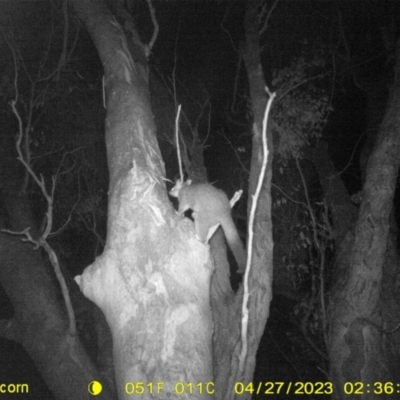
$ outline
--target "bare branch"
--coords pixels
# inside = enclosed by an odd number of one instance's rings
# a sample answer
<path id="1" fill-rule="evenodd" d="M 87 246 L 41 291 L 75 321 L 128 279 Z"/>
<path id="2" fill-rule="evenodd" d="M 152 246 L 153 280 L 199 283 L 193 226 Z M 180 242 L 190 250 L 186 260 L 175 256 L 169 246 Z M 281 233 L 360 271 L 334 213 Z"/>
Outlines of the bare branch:
<path id="1" fill-rule="evenodd" d="M 230 2 L 230 3 L 226 10 L 223 18 L 220 25 L 221 29 L 226 33 L 229 38 L 233 49 L 237 52 L 239 52 L 239 50 L 235 45 L 233 41 L 232 37 L 229 31 L 224 27 L 224 23 L 227 18 L 229 14 L 229 12 L 232 6 L 233 2 Z"/>
<path id="2" fill-rule="evenodd" d="M 7 233 L 13 235 L 24 235 L 25 237 L 20 240 L 24 242 L 29 242 L 35 245 L 34 248 L 35 250 L 39 248 L 41 246 L 40 245 L 37 240 L 33 239 L 29 231 L 30 231 L 30 227 L 28 227 L 21 231 L 14 231 L 5 229 L 1 229 L 2 232 Z"/>
<path id="3" fill-rule="evenodd" d="M 152 4 L 152 2 L 151 0 L 147 0 L 147 1 L 149 8 L 151 17 L 154 27 L 154 29 L 152 37 L 148 45 L 148 49 L 150 53 L 151 51 L 151 50 L 154 45 L 158 35 L 159 30 L 159 26 L 155 15 L 155 10 Z"/>
<path id="4" fill-rule="evenodd" d="M 275 1 L 271 7 L 266 17 L 262 27 L 261 28 L 259 32 L 259 36 L 260 36 L 265 32 L 268 27 L 268 23 L 273 11 L 275 8 L 279 1 L 280 0 L 275 0 Z M 262 14 L 264 14 L 266 10 L 266 4 L 265 4 L 262 11 Z"/>
<path id="5" fill-rule="evenodd" d="M 40 188 L 47 202 L 47 207 L 45 227 L 41 235 L 38 239 L 34 239 L 29 232 L 29 227 L 20 232 L 16 232 L 5 230 L 1 231 L 16 235 L 23 235 L 22 241 L 33 243 L 36 249 L 42 246 L 46 252 L 53 267 L 57 278 L 62 290 L 64 301 L 67 309 L 69 321 L 69 331 L 70 335 L 76 335 L 76 324 L 75 317 L 65 279 L 62 273 L 57 256 L 53 249 L 46 240 L 51 232 L 53 220 L 53 202 L 56 183 L 56 177 L 52 176 L 52 186 L 49 194 L 44 179 L 42 175 L 38 176 L 33 170 L 30 164 L 29 139 L 29 132 L 31 128 L 31 121 L 35 98 L 34 94 L 35 90 L 35 82 L 31 86 L 31 95 L 28 107 L 27 120 L 25 127 L 17 107 L 19 91 L 18 90 L 18 73 L 15 48 L 11 46 L 14 61 L 15 71 L 14 85 L 15 89 L 15 97 L 10 103 L 12 111 L 18 122 L 18 133 L 16 141 L 16 147 L 18 155 L 17 159 L 22 163 L 25 168 Z M 24 156 L 21 150 L 21 144 L 25 134 L 25 148 L 26 156 Z"/>

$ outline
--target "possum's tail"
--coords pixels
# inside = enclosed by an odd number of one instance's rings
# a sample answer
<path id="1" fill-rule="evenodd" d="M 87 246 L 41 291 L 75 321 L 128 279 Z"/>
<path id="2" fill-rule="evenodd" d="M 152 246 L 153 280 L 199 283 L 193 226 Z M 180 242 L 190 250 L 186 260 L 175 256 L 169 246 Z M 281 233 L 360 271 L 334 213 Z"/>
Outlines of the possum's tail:
<path id="1" fill-rule="evenodd" d="M 237 231 L 236 227 L 230 214 L 226 213 L 220 221 L 222 227 L 224 231 L 225 237 L 229 247 L 233 254 L 238 265 L 238 273 L 244 273 L 245 271 L 247 258 L 245 249 Z"/>

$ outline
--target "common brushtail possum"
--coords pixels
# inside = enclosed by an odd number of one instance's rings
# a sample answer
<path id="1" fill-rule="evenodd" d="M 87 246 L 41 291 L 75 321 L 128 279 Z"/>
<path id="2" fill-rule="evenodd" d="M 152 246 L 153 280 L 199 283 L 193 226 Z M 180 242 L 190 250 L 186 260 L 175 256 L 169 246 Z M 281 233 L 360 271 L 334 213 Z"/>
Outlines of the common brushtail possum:
<path id="1" fill-rule="evenodd" d="M 206 183 L 192 184 L 190 180 L 182 183 L 179 179 L 169 193 L 171 196 L 179 198 L 179 207 L 178 212 L 180 215 L 190 209 L 194 212 L 192 214 L 195 224 L 195 228 L 197 236 L 201 241 L 206 241 L 209 229 L 219 223 L 223 229 L 227 243 L 233 254 L 238 265 L 238 273 L 244 273 L 246 266 L 246 253 L 231 215 L 231 207 L 228 199 L 225 193 L 211 185 Z"/>

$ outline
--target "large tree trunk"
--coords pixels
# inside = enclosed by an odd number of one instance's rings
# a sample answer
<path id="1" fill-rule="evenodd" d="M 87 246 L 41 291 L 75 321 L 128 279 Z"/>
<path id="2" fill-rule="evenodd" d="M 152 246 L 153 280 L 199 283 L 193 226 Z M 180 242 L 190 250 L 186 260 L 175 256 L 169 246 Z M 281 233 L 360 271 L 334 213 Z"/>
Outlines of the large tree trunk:
<path id="1" fill-rule="evenodd" d="M 104 66 L 107 97 L 106 143 L 110 177 L 107 240 L 104 252 L 78 279 L 82 291 L 102 309 L 111 328 L 114 346 L 114 358 L 119 399 L 131 399 L 134 393 L 143 399 L 175 397 L 179 392 L 182 399 L 208 397 L 213 388 L 211 347 L 212 339 L 212 316 L 210 310 L 209 289 L 211 273 L 209 248 L 195 238 L 192 224 L 186 219 L 177 217 L 167 197 L 164 167 L 156 140 L 154 123 L 149 103 L 146 47 L 141 44 L 130 17 L 122 9 L 119 2 L 108 3 L 115 8 L 113 16 L 102 1 L 73 0 L 73 5 L 92 37 Z M 204 387 L 197 386 L 200 381 Z"/>
<path id="2" fill-rule="evenodd" d="M 396 56 L 395 76 L 383 122 L 373 151 L 369 159 L 361 207 L 352 245 L 351 255 L 339 256 L 342 264 L 340 269 L 341 275 L 337 280 L 332 292 L 330 310 L 329 354 L 331 363 L 331 377 L 335 385 L 335 399 L 347 399 L 352 390 L 361 388 L 347 383 L 345 387 L 346 382 L 361 382 L 364 386 L 360 398 L 376 398 L 373 385 L 367 388 L 366 383 L 396 381 L 396 374 L 400 369 L 398 347 L 400 331 L 388 334 L 398 321 L 398 307 L 400 303 L 400 297 L 395 288 L 399 281 L 399 274 L 393 240 L 390 239 L 389 224 L 400 159 L 400 43 L 399 41 Z M 393 312 L 397 309 L 397 318 Z"/>

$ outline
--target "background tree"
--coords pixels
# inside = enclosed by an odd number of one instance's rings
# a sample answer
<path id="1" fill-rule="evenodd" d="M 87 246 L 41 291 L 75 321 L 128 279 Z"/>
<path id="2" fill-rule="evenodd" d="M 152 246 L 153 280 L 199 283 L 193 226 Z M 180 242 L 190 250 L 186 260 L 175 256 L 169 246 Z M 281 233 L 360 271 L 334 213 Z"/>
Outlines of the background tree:
<path id="1" fill-rule="evenodd" d="M 390 232 L 394 227 L 391 221 L 393 202 L 400 160 L 398 156 L 400 148 L 399 135 L 400 124 L 398 110 L 400 98 L 400 45 L 398 41 L 396 51 L 395 74 L 382 123 L 367 165 L 366 174 L 358 220 L 354 230 L 354 237 L 347 238 L 347 244 L 350 248 L 342 248 L 342 258 L 345 252 L 349 253 L 339 265 L 340 269 L 332 295 L 330 319 L 330 339 L 329 348 L 332 378 L 339 387 L 346 387 L 346 382 L 353 381 L 369 382 L 382 380 L 391 381 L 396 375 L 398 368 L 398 353 L 395 349 L 399 339 L 398 330 L 400 323 L 396 318 L 399 300 L 393 285 L 393 277 L 397 275 L 396 266 L 398 262 L 393 246 L 394 238 Z M 388 387 L 383 389 L 388 394 L 395 389 Z M 363 397 L 372 398 L 370 394 L 364 392 Z"/>

